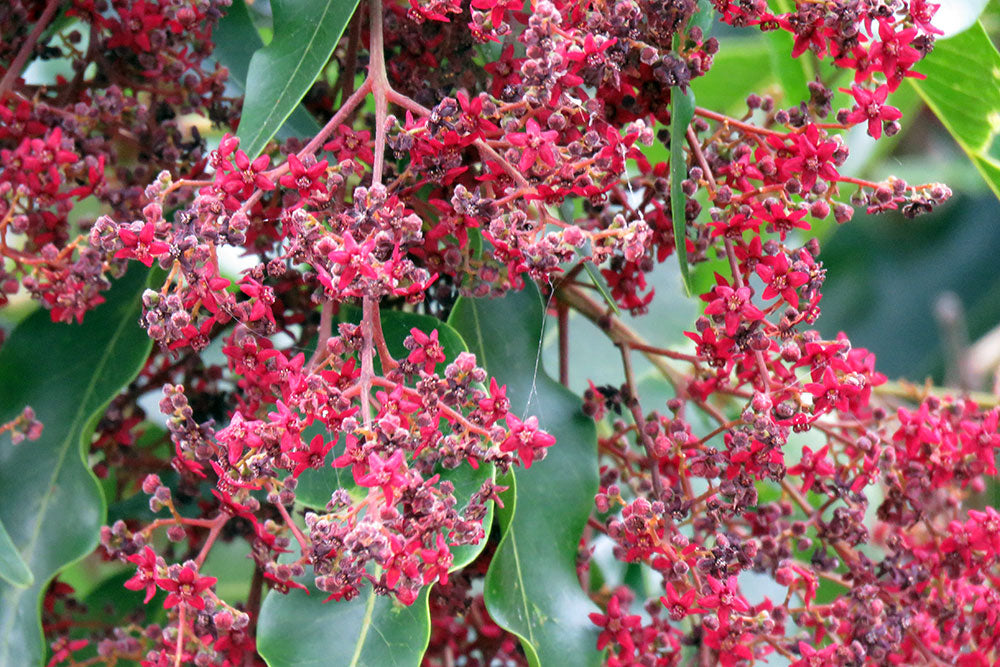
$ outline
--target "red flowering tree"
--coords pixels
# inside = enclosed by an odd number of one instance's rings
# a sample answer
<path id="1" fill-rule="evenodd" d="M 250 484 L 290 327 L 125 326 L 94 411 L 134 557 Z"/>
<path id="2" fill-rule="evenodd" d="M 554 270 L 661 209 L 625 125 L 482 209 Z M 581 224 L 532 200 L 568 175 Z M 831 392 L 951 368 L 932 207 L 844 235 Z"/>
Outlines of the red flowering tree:
<path id="1" fill-rule="evenodd" d="M 0 491 L 0 665 L 366 665 L 993 664 L 1000 656 L 1000 518 L 986 493 L 996 476 L 1000 387 L 986 379 L 993 343 L 965 349 L 953 387 L 889 380 L 868 350 L 817 329 L 827 272 L 817 239 L 862 210 L 914 218 L 949 200 L 949 187 L 882 174 L 870 180 L 849 156 L 895 137 L 923 106 L 938 116 L 994 190 L 1000 192 L 994 146 L 1000 57 L 980 23 L 944 39 L 936 4 L 918 0 L 470 0 L 272 0 L 13 0 L 0 9 L 0 323 L 18 324 L 0 339 Z M 748 43 L 778 71 L 752 65 Z M 555 379 L 545 372 L 551 330 Z"/>

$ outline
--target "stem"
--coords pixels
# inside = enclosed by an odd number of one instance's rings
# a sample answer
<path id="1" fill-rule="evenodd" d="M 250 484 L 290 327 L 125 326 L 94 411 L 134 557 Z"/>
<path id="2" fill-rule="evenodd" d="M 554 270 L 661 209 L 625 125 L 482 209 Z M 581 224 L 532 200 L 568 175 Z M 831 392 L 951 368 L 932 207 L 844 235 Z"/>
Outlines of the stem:
<path id="1" fill-rule="evenodd" d="M 399 366 L 389 351 L 385 339 L 382 327 L 379 306 L 377 302 L 375 306 L 376 311 L 373 323 L 374 327 L 374 340 L 376 348 L 378 352 L 383 374 L 387 373 Z"/>
<path id="2" fill-rule="evenodd" d="M 384 166 L 384 157 L 386 141 L 386 123 L 389 85 L 385 66 L 384 51 L 382 0 L 369 0 L 370 59 L 369 72 L 368 78 L 372 81 L 372 89 L 375 100 L 376 110 L 376 126 L 372 180 L 373 185 L 382 183 L 382 174 Z"/>
<path id="3" fill-rule="evenodd" d="M 218 536 L 224 526 L 230 518 L 227 514 L 220 512 L 220 514 L 214 519 L 208 536 L 204 545 L 195 560 L 196 566 L 200 569 Z"/>
<path id="4" fill-rule="evenodd" d="M 364 296 L 363 301 L 363 318 L 361 323 L 363 339 L 361 371 L 359 384 L 362 407 L 362 413 L 365 429 L 370 431 L 371 425 L 370 400 L 371 385 L 374 377 L 373 362 L 373 330 L 374 326 L 373 319 L 378 317 L 377 312 L 378 308 L 376 300 L 370 296 Z"/>
<path id="5" fill-rule="evenodd" d="M 12 87 L 15 81 L 20 75 L 39 38 L 48 25 L 61 4 L 61 0 L 48 0 L 44 10 L 9 67 L 0 81 L 0 103 L 4 99 L 7 93 Z"/>
<path id="6" fill-rule="evenodd" d="M 321 310 L 321 318 L 316 347 L 307 364 L 307 368 L 314 369 L 319 360 L 323 358 L 326 352 L 326 344 L 332 333 L 332 301 L 328 299 L 324 299 Z"/>
<path id="7" fill-rule="evenodd" d="M 185 617 L 186 603 L 182 602 L 179 607 L 178 630 L 177 644 L 175 654 L 174 667 L 180 667 L 182 663 L 182 657 Z"/>
<path id="8" fill-rule="evenodd" d="M 249 634 L 254 637 L 262 599 L 263 577 L 263 569 L 256 563 L 248 595 L 246 609 L 250 619 Z"/>
<path id="9" fill-rule="evenodd" d="M 569 312 L 568 305 L 560 301 L 557 305 L 559 345 L 559 367 L 560 383 L 568 388 L 569 384 Z"/>
<path id="10" fill-rule="evenodd" d="M 275 504 L 284 521 L 296 539 L 304 556 L 309 552 L 310 544 L 293 520 L 284 505 L 280 501 Z M 270 492 L 270 487 L 267 488 Z"/>
<path id="11" fill-rule="evenodd" d="M 620 344 L 620 349 L 622 357 L 628 393 L 628 407 L 633 417 L 639 438 L 642 442 L 650 463 L 653 491 L 657 500 L 663 499 L 663 487 L 659 472 L 659 457 L 654 454 L 655 445 L 643 427 L 645 421 L 638 398 L 631 361 L 629 348 L 627 344 Z"/>
<path id="12" fill-rule="evenodd" d="M 637 344 L 645 357 L 657 368 L 674 388 L 686 385 L 687 381 L 683 374 L 665 361 L 663 357 L 646 349 L 652 347 L 640 336 L 619 319 L 608 312 L 604 306 L 585 293 L 581 288 L 574 285 L 564 285 L 556 290 L 556 298 L 565 303 L 599 326 L 616 345 L 628 345 Z"/>

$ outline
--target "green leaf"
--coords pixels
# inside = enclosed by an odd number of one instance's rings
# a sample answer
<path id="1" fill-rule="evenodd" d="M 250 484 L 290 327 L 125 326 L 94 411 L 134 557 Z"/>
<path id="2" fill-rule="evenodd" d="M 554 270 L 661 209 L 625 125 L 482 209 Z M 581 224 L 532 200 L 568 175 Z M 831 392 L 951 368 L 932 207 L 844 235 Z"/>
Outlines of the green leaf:
<path id="1" fill-rule="evenodd" d="M 34 580 L 32 573 L 15 546 L 1 520 L 0 523 L 0 578 L 13 586 L 24 588 L 31 586 Z"/>
<path id="2" fill-rule="evenodd" d="M 973 27 L 949 39 L 937 41 L 931 54 L 920 63 L 918 69 L 927 76 L 926 80 L 909 79 L 912 85 L 967 154 L 995 194 L 1000 198 L 1000 54 L 990 40 L 981 22 L 977 22 Z"/>
<path id="3" fill-rule="evenodd" d="M 716 19 L 716 15 L 711 0 L 698 0 L 697 5 L 697 9 L 690 22 L 689 27 L 699 27 L 703 32 L 704 37 L 706 40 Z"/>
<path id="4" fill-rule="evenodd" d="M 601 295 L 606 304 L 613 310 L 615 314 L 620 316 L 621 312 L 610 293 L 606 282 L 603 276 L 589 259 L 583 259 L 583 267 L 595 287 Z"/>
<path id="5" fill-rule="evenodd" d="M 287 596 L 272 593 L 265 599 L 258 628 L 258 650 L 271 667 L 297 667 L 305 665 L 343 665 L 380 667 L 384 665 L 419 665 L 429 639 L 430 628 L 427 588 L 412 605 L 406 607 L 384 596 L 376 596 L 369 588 L 353 601 L 321 603 L 328 594 L 311 587 L 309 597 L 295 590 Z M 467 349 L 466 343 L 451 326 L 433 317 L 397 311 L 383 311 L 381 315 L 382 329 L 390 352 L 397 360 L 408 355 L 403 342 L 413 328 L 429 333 L 436 330 L 448 363 Z M 328 502 L 332 491 L 339 486 L 351 491 L 356 488 L 350 469 L 327 468 L 303 471 L 296 491 L 297 499 L 307 506 L 322 507 Z M 493 465 L 481 465 L 477 471 L 464 464 L 453 470 L 440 470 L 441 478 L 453 482 L 460 508 L 496 472 Z M 452 547 L 453 561 L 451 571 L 464 567 L 474 560 L 486 545 L 486 536 L 477 544 Z M 359 322 L 361 310 L 342 305 L 341 321 Z M 493 507 L 490 503 L 484 523 L 487 535 L 492 523 Z M 308 430 L 303 436 L 307 441 L 313 436 Z M 436 370 L 443 373 L 445 364 L 439 364 Z"/>
<path id="6" fill-rule="evenodd" d="M 274 37 L 270 44 L 255 52 L 248 67 L 246 93 L 238 134 L 242 149 L 252 159 L 260 153 L 300 102 L 328 61 L 357 7 L 359 0 L 272 0 Z"/>
<path id="7" fill-rule="evenodd" d="M 809 99 L 808 83 L 816 77 L 811 59 L 813 53 L 807 50 L 797 58 L 790 58 L 795 44 L 793 35 L 782 29 L 776 29 L 767 33 L 771 51 L 771 64 L 785 93 L 784 100 L 785 106 L 794 106 Z M 795 10 L 791 0 L 777 0 L 775 13 L 787 13 Z"/>
<path id="8" fill-rule="evenodd" d="M 25 405 L 31 405 L 45 428 L 40 439 L 13 446 L 8 439 L 0 442 L 0 518 L 34 575 L 34 585 L 23 590 L 0 582 L 0 665 L 39 665 L 43 662 L 44 646 L 40 621 L 40 601 L 46 585 L 62 568 L 86 555 L 96 546 L 105 511 L 105 502 L 96 479 L 84 461 L 84 449 L 105 406 L 139 372 L 152 344 L 139 325 L 140 297 L 150 272 L 136 265 L 106 295 L 107 301 L 86 316 L 82 325 L 52 323 L 48 311 L 38 310 L 18 325 L 0 353 L 0 423 L 14 418 Z"/>
<path id="9" fill-rule="evenodd" d="M 680 268 L 682 281 L 686 293 L 689 297 L 692 293 L 686 249 L 686 198 L 681 183 L 688 177 L 687 164 L 684 152 L 687 130 L 693 116 L 695 107 L 694 93 L 690 90 L 685 92 L 676 87 L 671 92 L 670 150 L 671 200 L 671 213 L 675 246 Z"/>
<path id="10" fill-rule="evenodd" d="M 243 0 L 234 0 L 232 5 L 228 10 L 213 33 L 213 39 L 216 45 L 212 53 L 219 63 L 227 67 L 230 73 L 228 81 L 241 93 L 245 93 L 248 73 L 251 59 L 255 52 L 264 46 Z M 283 139 L 292 136 L 313 136 L 319 132 L 321 128 L 318 121 L 298 104 L 276 134 Z"/>
<path id="11" fill-rule="evenodd" d="M 581 588 L 576 569 L 577 548 L 598 486 L 596 431 L 593 421 L 582 413 L 580 399 L 540 369 L 539 347 L 544 311 L 538 289 L 530 282 L 525 290 L 494 300 L 459 298 L 448 321 L 463 336 L 483 367 L 501 383 L 505 383 L 514 413 L 536 414 L 542 427 L 558 439 L 545 458 L 528 469 L 518 469 L 509 476 L 516 479 L 516 510 L 509 491 L 504 497 L 506 508 L 498 511 L 504 533 L 488 572 L 484 594 L 489 612 L 498 624 L 519 636 L 532 665 L 564 665 L 570 659 L 577 665 L 598 665 L 602 659 L 595 647 L 598 631 L 586 615 L 597 608 Z"/>
<path id="12" fill-rule="evenodd" d="M 369 588 L 352 601 L 323 603 L 327 594 L 311 587 L 309 596 L 296 590 L 288 595 L 270 593 L 264 600 L 258 625 L 257 649 L 270 667 L 376 667 L 418 665 L 429 642 L 430 624 L 427 588 L 409 608 L 384 596 L 378 596 Z"/>
<path id="13" fill-rule="evenodd" d="M 738 116 L 746 110 L 745 99 L 750 93 L 763 90 L 773 79 L 769 49 L 765 39 L 738 38 L 728 41 L 720 51 L 713 56 L 713 66 L 705 76 L 694 79 L 691 83 L 691 88 L 702 107 L 724 112 L 731 112 Z"/>

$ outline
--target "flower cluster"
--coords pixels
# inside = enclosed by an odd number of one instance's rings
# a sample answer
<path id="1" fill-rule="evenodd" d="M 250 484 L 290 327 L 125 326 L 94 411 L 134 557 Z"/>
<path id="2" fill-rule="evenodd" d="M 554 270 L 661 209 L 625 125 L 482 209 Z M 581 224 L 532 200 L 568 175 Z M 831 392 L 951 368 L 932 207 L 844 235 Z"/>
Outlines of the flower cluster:
<path id="1" fill-rule="evenodd" d="M 764 0 L 618 0 L 614 2 L 474 0 L 364 2 L 303 105 L 325 122 L 317 135 L 271 142 L 259 156 L 245 153 L 236 134 L 239 106 L 226 89 L 227 70 L 211 61 L 214 32 L 229 3 L 221 0 L 74 0 L 65 11 L 76 22 L 37 42 L 55 4 L 16 0 L 0 12 L 0 61 L 12 63 L 0 83 L 0 306 L 23 288 L 58 320 L 81 320 L 130 261 L 164 270 L 163 283 L 142 295 L 141 323 L 156 344 L 139 377 L 107 408 L 91 447 L 121 492 L 141 490 L 150 506 L 103 529 L 100 553 L 135 570 L 124 586 L 166 609 L 163 625 L 120 627 L 87 644 L 58 630 L 52 633 L 54 665 L 96 645 L 99 659 L 164 664 L 256 664 L 255 629 L 264 585 L 278 594 L 318 588 L 328 601 L 349 601 L 367 589 L 411 605 L 431 583 L 432 636 L 426 664 L 528 662 L 515 640 L 489 616 L 478 585 L 497 545 L 484 543 L 492 507 L 501 504 L 501 473 L 539 465 L 556 442 L 535 417 L 512 409 L 505 390 L 441 323 L 459 297 L 495 297 L 533 280 L 549 289 L 552 303 L 592 319 L 622 350 L 626 384 L 590 386 L 583 409 L 600 423 L 600 485 L 578 563 L 581 581 L 594 569 L 593 547 L 609 544 L 616 560 L 652 573 L 657 593 L 604 583 L 589 591 L 602 610 L 589 615 L 609 665 L 675 665 L 696 646 L 701 663 L 748 664 L 777 653 L 793 664 L 987 664 L 995 655 L 999 515 L 992 509 L 963 511 L 960 501 L 995 471 L 999 412 L 962 397 L 903 390 L 887 382 L 868 351 L 815 332 L 826 271 L 810 227 L 819 220 L 849 221 L 855 206 L 916 216 L 949 198 L 947 186 L 865 181 L 843 173 L 848 151 L 841 132 L 860 125 L 875 139 L 896 134 L 901 115 L 888 98 L 933 46 L 935 5 L 922 1 L 807 0 L 776 14 Z M 669 144 L 670 101 L 711 69 L 720 45 L 705 18 L 794 35 L 793 58 L 809 53 L 853 74 L 847 107 L 833 110 L 834 90 L 812 81 L 809 101 L 785 109 L 771 96 L 750 95 L 742 119 L 697 107 L 674 163 L 651 159 L 653 143 Z M 575 280 L 588 262 L 598 267 L 615 307 L 642 315 L 655 297 L 646 275 L 679 250 L 693 264 L 722 259 L 684 352 L 646 345 Z M 241 539 L 256 571 L 245 605 L 224 601 L 205 566 L 214 544 Z M 651 356 L 674 392 L 664 411 L 644 406 L 630 367 L 634 351 Z M 72 61 L 75 77 L 37 88 L 17 78 L 24 59 L 38 51 Z M 55 584 L 48 590 L 46 628 L 73 626 L 70 593 Z M 787 594 L 753 604 L 744 590 L 749 573 L 767 577 Z M 42 427 L 27 413 L 0 429 L 36 437 Z M 454 547 L 485 547 L 472 564 L 456 572 Z M 158 436 L 142 406 L 155 394 L 165 429 Z M 224 249 L 238 248 L 249 267 L 237 274 L 224 265 Z M 210 151 L 193 115 L 217 126 L 218 147 Z M 889 410 L 880 397 L 892 390 L 908 401 Z M 100 214 L 76 213 L 84 199 L 99 204 Z"/>

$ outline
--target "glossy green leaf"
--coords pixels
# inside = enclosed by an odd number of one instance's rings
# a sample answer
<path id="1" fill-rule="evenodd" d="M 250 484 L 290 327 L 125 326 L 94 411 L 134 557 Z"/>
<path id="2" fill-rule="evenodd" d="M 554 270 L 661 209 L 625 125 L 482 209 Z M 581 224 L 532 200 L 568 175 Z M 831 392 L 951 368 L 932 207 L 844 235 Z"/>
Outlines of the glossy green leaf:
<path id="1" fill-rule="evenodd" d="M 33 576 L 28 566 L 22 558 L 2 522 L 0 520 L 0 579 L 1 579 L 16 587 L 25 588 L 31 585 L 34 580 Z"/>
<path id="2" fill-rule="evenodd" d="M 504 532 L 487 575 L 485 595 L 488 611 L 498 624 L 519 636 L 532 665 L 597 665 L 602 659 L 596 648 L 598 630 L 586 616 L 597 609 L 581 588 L 576 569 L 577 546 L 591 510 L 598 483 L 596 430 L 593 421 L 583 415 L 579 398 L 544 373 L 539 356 L 544 311 L 538 289 L 530 282 L 526 289 L 495 300 L 459 298 L 449 319 L 477 356 L 478 362 L 501 383 L 505 383 L 514 414 L 538 416 L 540 425 L 558 439 L 545 458 L 528 469 L 517 468 L 511 476 L 516 480 L 516 504 L 505 499 L 506 508 L 498 512 Z"/>
<path id="3" fill-rule="evenodd" d="M 251 59 L 256 51 L 265 47 L 253 23 L 248 10 L 243 0 L 235 0 L 213 33 L 213 38 L 216 44 L 213 55 L 218 61 L 229 69 L 230 74 L 228 82 L 242 93 L 246 92 L 247 77 Z M 297 105 L 277 133 L 280 138 L 314 136 L 321 128 L 318 122 L 301 105 Z"/>
<path id="4" fill-rule="evenodd" d="M 911 83 L 970 158 L 995 194 L 1000 198 L 1000 54 L 990 40 L 981 23 L 977 22 L 973 27 L 946 40 L 939 40 L 931 54 L 918 65 L 918 69 L 927 76 L 926 80 L 910 79 Z"/>
<path id="5" fill-rule="evenodd" d="M 246 77 L 246 94 L 238 133 L 242 149 L 252 158 L 258 155 L 298 105 L 325 66 L 356 9 L 359 0 L 272 0 L 274 37 L 267 46 L 256 51 L 250 61 Z"/>
<path id="6" fill-rule="evenodd" d="M 384 665 L 418 665 L 428 642 L 430 630 L 427 589 L 410 608 L 366 590 L 353 601 L 321 603 L 328 595 L 312 587 L 309 597 L 296 590 L 287 596 L 272 593 L 265 599 L 258 628 L 258 648 L 271 667 L 298 667 L 306 665 L 344 665 L 380 667 Z M 383 311 L 381 319 L 383 332 L 390 352 L 397 359 L 407 355 L 403 342 L 413 328 L 429 333 L 436 330 L 448 363 L 468 348 L 462 337 L 446 323 L 429 316 L 395 311 Z M 329 500 L 332 491 L 339 486 L 351 491 L 357 489 L 349 469 L 327 468 L 303 471 L 296 492 L 298 501 L 310 507 L 323 507 Z M 442 478 L 453 482 L 460 508 L 494 473 L 493 465 L 481 465 L 477 471 L 464 464 L 457 469 L 440 471 Z M 473 561 L 487 543 L 485 537 L 479 544 L 451 547 L 454 561 L 450 570 L 458 570 Z M 359 321 L 362 313 L 356 308 L 342 307 L 342 321 Z M 491 503 L 483 523 L 487 533 L 491 527 L 493 509 Z M 437 371 L 443 373 L 445 364 L 438 364 Z M 312 434 L 308 432 L 303 435 L 308 440 Z"/>
<path id="7" fill-rule="evenodd" d="M 693 92 L 689 90 L 685 92 L 674 87 L 671 96 L 670 147 L 670 171 L 671 213 L 676 254 L 678 258 L 683 286 L 687 295 L 692 293 L 686 247 L 686 197 L 683 191 L 682 182 L 688 178 L 687 163 L 684 150 L 687 130 L 694 113 L 695 101 Z"/>
<path id="8" fill-rule="evenodd" d="M 323 603 L 327 593 L 311 588 L 308 596 L 301 591 L 294 591 L 291 595 L 269 594 L 262 605 L 257 640 L 258 651 L 270 667 L 353 667 L 418 666 L 429 641 L 430 621 L 426 588 L 412 606 L 405 606 L 387 597 L 375 595 L 369 588 L 352 601 Z"/>
<path id="9" fill-rule="evenodd" d="M 15 417 L 25 405 L 31 405 L 45 428 L 39 440 L 13 446 L 8 438 L 0 440 L 0 519 L 34 575 L 34 585 L 19 589 L 0 582 L 0 665 L 34 666 L 43 663 L 44 647 L 40 622 L 40 601 L 46 585 L 59 570 L 86 555 L 96 546 L 106 505 L 95 478 L 83 460 L 85 446 L 104 407 L 137 374 L 148 354 L 152 343 L 138 324 L 140 300 L 149 272 L 136 264 L 106 295 L 107 301 L 86 316 L 82 325 L 51 323 L 48 311 L 38 310 L 20 324 L 0 351 L 0 423 Z"/>

